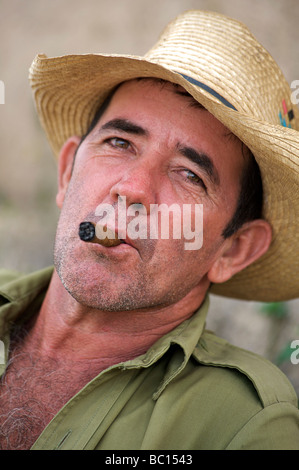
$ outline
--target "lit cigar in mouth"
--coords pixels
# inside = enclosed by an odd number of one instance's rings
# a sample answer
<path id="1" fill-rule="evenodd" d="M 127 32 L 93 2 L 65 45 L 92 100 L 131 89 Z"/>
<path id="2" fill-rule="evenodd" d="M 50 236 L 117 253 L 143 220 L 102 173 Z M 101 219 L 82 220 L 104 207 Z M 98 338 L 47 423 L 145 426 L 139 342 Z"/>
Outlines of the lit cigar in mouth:
<path id="1" fill-rule="evenodd" d="M 101 239 L 96 236 L 96 224 L 88 221 L 80 223 L 79 228 L 79 236 L 82 241 L 96 243 L 100 244 L 106 247 L 111 247 L 119 245 L 123 241 L 118 238 L 116 233 L 110 229 L 106 227 L 106 238 Z"/>

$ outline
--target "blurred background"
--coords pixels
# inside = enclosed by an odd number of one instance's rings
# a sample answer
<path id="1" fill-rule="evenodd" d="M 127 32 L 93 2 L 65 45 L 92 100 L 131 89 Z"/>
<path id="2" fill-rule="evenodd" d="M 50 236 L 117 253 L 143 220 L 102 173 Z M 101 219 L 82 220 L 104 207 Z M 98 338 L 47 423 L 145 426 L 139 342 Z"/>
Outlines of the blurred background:
<path id="1" fill-rule="evenodd" d="M 39 124 L 35 111 L 28 82 L 28 69 L 35 55 L 40 52 L 52 56 L 74 53 L 100 52 L 142 55 L 154 44 L 165 25 L 177 15 L 188 9 L 205 9 L 220 12 L 243 21 L 270 52 L 282 68 L 289 83 L 299 78 L 299 0 L 87 0 L 0 0 L 0 80 L 5 84 L 5 103 L 0 105 L 0 267 L 27 272 L 52 264 L 53 244 L 58 214 L 55 203 L 56 185 L 56 164 Z M 299 394 L 299 365 L 292 364 L 290 356 L 293 351 L 290 347 L 291 340 L 299 339 L 299 325 L 298 300 L 277 304 L 264 304 L 231 300 L 213 296 L 207 326 L 236 345 L 254 351 L 277 363 L 288 376 Z"/>

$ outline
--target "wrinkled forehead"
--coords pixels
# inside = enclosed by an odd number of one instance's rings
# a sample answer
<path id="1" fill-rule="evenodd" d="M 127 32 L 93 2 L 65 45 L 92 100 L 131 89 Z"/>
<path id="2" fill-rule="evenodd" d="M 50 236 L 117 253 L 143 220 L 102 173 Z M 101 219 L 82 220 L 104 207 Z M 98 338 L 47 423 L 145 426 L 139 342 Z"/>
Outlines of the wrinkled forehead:
<path id="1" fill-rule="evenodd" d="M 198 108 L 199 109 L 205 109 L 201 104 L 180 85 L 163 79 L 152 77 L 141 77 L 125 81 L 119 84 L 112 92 L 112 97 L 119 90 L 130 88 L 133 90 L 136 86 L 153 86 L 159 88 L 161 91 L 166 90 L 173 93 L 184 97 L 188 100 L 190 105 Z"/>
<path id="2" fill-rule="evenodd" d="M 119 90 L 129 88 L 133 91 L 138 85 L 151 86 L 157 87 L 161 90 L 166 90 L 184 98 L 186 103 L 192 108 L 203 110 L 207 113 L 211 113 L 199 102 L 183 87 L 179 84 L 162 79 L 153 77 L 140 77 L 122 82 L 115 88 L 108 99 L 109 103 L 113 97 L 117 92 Z M 246 155 L 250 153 L 249 149 L 244 145 L 242 141 L 225 126 L 213 116 L 213 117 L 223 128 L 223 134 L 225 138 L 232 140 L 238 143 L 242 149 L 242 154 Z"/>

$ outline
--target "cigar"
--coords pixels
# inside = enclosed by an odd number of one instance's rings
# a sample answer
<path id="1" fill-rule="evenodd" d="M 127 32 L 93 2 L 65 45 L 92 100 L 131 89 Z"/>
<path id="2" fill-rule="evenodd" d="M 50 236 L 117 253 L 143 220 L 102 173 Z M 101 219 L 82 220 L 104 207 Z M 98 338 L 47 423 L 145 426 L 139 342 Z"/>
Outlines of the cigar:
<path id="1" fill-rule="evenodd" d="M 110 247 L 119 245 L 122 241 L 118 238 L 116 233 L 110 229 L 106 227 L 106 231 L 107 235 L 104 239 L 99 239 L 96 235 L 96 225 L 92 222 L 87 221 L 80 223 L 79 228 L 79 236 L 82 241 L 96 243 L 100 244 L 106 247 Z"/>

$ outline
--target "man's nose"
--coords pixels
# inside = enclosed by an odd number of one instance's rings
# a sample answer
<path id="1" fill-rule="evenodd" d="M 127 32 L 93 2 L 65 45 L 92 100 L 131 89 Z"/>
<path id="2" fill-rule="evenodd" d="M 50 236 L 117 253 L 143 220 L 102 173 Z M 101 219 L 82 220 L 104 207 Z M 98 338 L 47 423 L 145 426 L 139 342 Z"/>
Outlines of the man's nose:
<path id="1" fill-rule="evenodd" d="M 127 206 L 134 204 L 140 204 L 144 206 L 148 215 L 150 212 L 150 204 L 156 203 L 156 190 L 158 182 L 158 175 L 157 170 L 151 165 L 146 162 L 135 161 L 127 168 L 125 172 L 120 178 L 112 187 L 109 193 L 115 202 L 118 197 L 126 197 Z"/>

